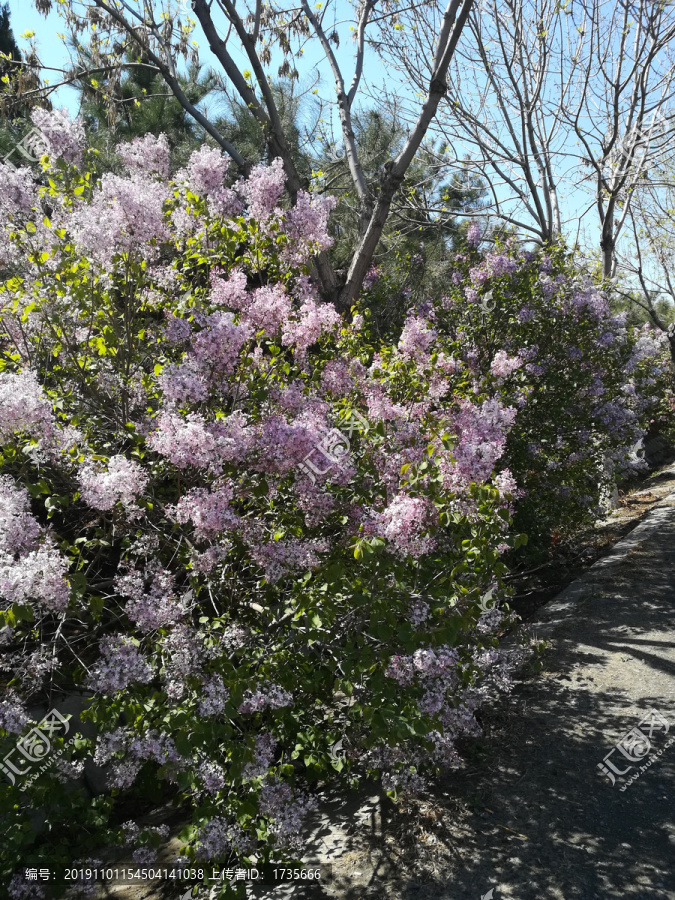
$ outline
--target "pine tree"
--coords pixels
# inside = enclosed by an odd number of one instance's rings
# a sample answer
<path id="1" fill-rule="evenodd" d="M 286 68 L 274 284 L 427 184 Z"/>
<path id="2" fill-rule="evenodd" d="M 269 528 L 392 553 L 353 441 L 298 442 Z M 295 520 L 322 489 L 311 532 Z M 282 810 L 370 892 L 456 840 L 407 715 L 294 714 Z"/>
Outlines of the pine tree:
<path id="1" fill-rule="evenodd" d="M 9 4 L 6 3 L 0 7 L 0 53 L 4 54 L 19 62 L 23 58 L 14 37 L 10 22 L 10 17 Z M 17 67 L 0 57 L 0 77 L 4 76 Z"/>

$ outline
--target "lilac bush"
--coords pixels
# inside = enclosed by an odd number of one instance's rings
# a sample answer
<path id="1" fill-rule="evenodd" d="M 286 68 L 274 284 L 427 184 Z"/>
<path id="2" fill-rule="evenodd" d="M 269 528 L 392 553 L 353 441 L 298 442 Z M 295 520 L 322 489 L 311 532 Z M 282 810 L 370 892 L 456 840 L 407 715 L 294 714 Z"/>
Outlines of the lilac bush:
<path id="1" fill-rule="evenodd" d="M 501 439 L 496 432 L 489 435 L 491 449 L 482 450 L 484 477 L 498 461 L 511 474 L 515 529 L 527 533 L 530 542 L 519 554 L 547 553 L 551 545 L 591 523 L 601 513 L 601 495 L 610 485 L 647 467 L 635 448 L 656 415 L 663 417 L 667 383 L 672 377 L 665 337 L 647 328 L 627 329 L 624 314 L 613 315 L 605 289 L 575 267 L 571 254 L 560 244 L 541 254 L 519 251 L 514 241 L 480 253 L 476 248 L 479 230 L 472 228 L 466 251 L 455 254 L 445 288 L 438 296 L 421 300 L 409 314 L 400 339 L 408 351 L 446 339 L 455 345 L 451 378 L 468 386 L 473 394 L 484 397 L 481 408 L 486 412 L 490 403 L 499 403 L 495 418 L 511 416 Z M 455 451 L 453 471 L 461 471 L 465 451 L 476 452 L 483 437 L 473 426 L 476 400 L 459 399 L 456 421 L 465 439 Z M 447 388 L 448 363 L 440 356 L 431 377 Z"/>
<path id="2" fill-rule="evenodd" d="M 284 206 L 281 164 L 255 168 L 247 182 L 227 183 L 228 160 L 205 147 L 169 182 L 165 141 L 147 137 L 119 151 L 126 176 L 77 169 L 70 129 L 67 155 L 45 159 L 45 186 L 37 187 L 24 170 L 0 171 L 4 228 L 0 394 L 2 492 L 0 583 L 5 645 L 18 660 L 47 655 L 52 664 L 5 668 L 2 719 L 7 754 L 34 708 L 55 708 L 72 691 L 82 691 L 85 721 L 97 732 L 66 746 L 61 769 L 47 767 L 23 794 L 20 779 L 0 785 L 0 802 L 9 827 L 0 865 L 7 884 L 20 864 L 70 865 L 73 851 L 99 859 L 133 843 L 135 858 L 148 862 L 159 836 L 129 819 L 129 796 L 138 815 L 169 799 L 184 820 L 182 859 L 232 865 L 250 858 L 287 860 L 299 851 L 299 831 L 315 781 L 380 773 L 389 791 L 419 788 L 427 771 L 458 764 L 457 739 L 477 732 L 476 709 L 488 689 L 508 682 L 494 639 L 503 611 L 479 606 L 485 592 L 504 599 L 502 554 L 523 540 L 508 527 L 516 483 L 501 461 L 517 410 L 490 391 L 495 373 L 469 376 L 461 344 L 420 315 L 410 319 L 397 345 L 371 348 L 362 317 L 348 323 L 318 297 L 310 276 L 311 255 L 329 246 L 327 222 L 334 200 L 301 194 L 292 210 Z M 103 767 L 108 789 L 93 796 L 77 776 L 85 762 Z M 329 749 L 342 738 L 347 758 L 336 760 Z M 25 811 L 29 802 L 44 818 L 38 827 Z M 500 373 L 515 364 L 499 356 Z"/>

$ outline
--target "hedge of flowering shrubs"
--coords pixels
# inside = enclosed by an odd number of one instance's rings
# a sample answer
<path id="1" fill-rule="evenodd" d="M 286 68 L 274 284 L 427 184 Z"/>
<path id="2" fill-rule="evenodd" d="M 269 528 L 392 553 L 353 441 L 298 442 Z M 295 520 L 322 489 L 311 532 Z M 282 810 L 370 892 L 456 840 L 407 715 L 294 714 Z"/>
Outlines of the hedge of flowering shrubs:
<path id="1" fill-rule="evenodd" d="M 478 730 L 474 712 L 489 683 L 505 683 L 503 659 L 493 645 L 502 612 L 478 604 L 489 589 L 500 597 L 501 554 L 521 539 L 509 531 L 512 478 L 497 465 L 516 411 L 488 397 L 487 382 L 476 392 L 453 360 L 460 348 L 450 339 L 406 332 L 398 345 L 373 356 L 357 316 L 349 326 L 316 297 L 308 272 L 312 254 L 328 245 L 326 226 L 332 200 L 301 195 L 295 208 L 282 210 L 283 171 L 278 163 L 254 169 L 249 180 L 226 188 L 227 159 L 204 146 L 170 182 L 166 142 L 149 138 L 119 149 L 126 175 L 88 173 L 75 125 L 44 164 L 44 185 L 37 187 L 26 169 L 0 168 L 0 202 L 7 225 L 2 250 L 2 370 L 0 374 L 0 594 L 4 604 L 2 730 L 5 773 L 0 792 L 7 837 L 2 847 L 2 876 L 14 897 L 39 896 L 40 886 L 22 884 L 19 866 L 70 865 L 74 859 L 102 859 L 126 846 L 140 865 L 149 863 L 163 832 L 139 826 L 141 813 L 168 799 L 192 821 L 182 833 L 184 860 L 230 864 L 248 857 L 287 859 L 300 850 L 298 832 L 315 781 L 378 772 L 390 791 L 418 787 L 426 771 L 457 764 L 456 739 Z M 35 723 L 76 691 L 85 697 L 82 718 L 97 737 L 50 734 L 54 764 L 26 774 L 26 737 Z M 82 777 L 85 763 L 103 768 L 108 788 L 92 798 Z M 346 758 L 329 752 L 340 738 Z"/>
<path id="2" fill-rule="evenodd" d="M 611 412 L 586 423 L 595 455 L 619 453 L 642 410 L 615 368 L 629 358 L 640 372 L 640 351 L 618 322 L 608 320 L 598 291 L 540 277 L 542 265 L 509 252 L 460 260 L 447 297 L 411 313 L 396 345 L 372 347 L 365 312 L 347 322 L 317 298 L 309 273 L 312 254 L 326 247 L 331 199 L 301 194 L 295 207 L 282 209 L 283 172 L 278 161 L 227 187 L 227 158 L 205 146 L 169 181 L 167 142 L 150 137 L 119 148 L 126 174 L 97 176 L 77 126 L 41 114 L 40 128 L 55 131 L 40 187 L 26 170 L 0 166 L 0 204 L 4 221 L 0 393 L 0 595 L 4 607 L 1 807 L 6 826 L 0 866 L 11 897 L 42 897 L 40 886 L 22 884 L 21 866 L 70 865 L 74 858 L 104 860 L 126 849 L 139 865 L 148 865 L 166 829 L 140 825 L 142 814 L 168 800 L 189 823 L 181 834 L 184 861 L 230 865 L 251 858 L 288 860 L 301 851 L 300 827 L 317 781 L 378 773 L 388 791 L 416 790 L 429 772 L 458 764 L 457 739 L 479 731 L 475 710 L 490 686 L 509 687 L 504 654 L 495 645 L 504 614 L 493 602 L 505 597 L 503 556 L 526 540 L 510 525 L 513 506 L 541 489 L 549 505 L 557 491 L 528 445 L 578 425 L 601 400 Z M 545 311 L 557 303 L 583 357 L 573 363 L 584 378 L 579 412 L 557 413 L 570 385 L 545 373 Z M 83 735 L 51 734 L 52 765 L 27 769 L 30 728 L 78 691 L 84 697 Z M 476 300 L 488 284 L 508 312 L 481 325 L 475 321 Z M 565 460 L 572 492 L 592 468 L 587 454 L 578 468 Z M 107 786 L 92 797 L 84 766 L 103 772 Z M 339 739 L 346 757 L 330 752 Z"/>
<path id="3" fill-rule="evenodd" d="M 672 396 L 672 372 L 665 335 L 648 328 L 625 328 L 625 314 L 612 315 L 606 294 L 573 265 L 571 255 L 561 244 L 539 254 L 518 250 L 513 240 L 480 254 L 480 228 L 475 224 L 468 231 L 467 249 L 455 255 L 446 289 L 439 297 L 421 301 L 410 313 L 404 329 L 404 340 L 415 341 L 415 335 L 434 334 L 455 342 L 454 363 L 476 391 L 484 390 L 505 409 L 518 410 L 514 426 L 509 429 L 500 465 L 508 468 L 516 483 L 513 527 L 528 534 L 528 545 L 518 555 L 538 553 L 596 519 L 601 510 L 601 500 L 614 483 L 646 467 L 640 441 L 654 416 L 663 418 L 665 405 Z"/>

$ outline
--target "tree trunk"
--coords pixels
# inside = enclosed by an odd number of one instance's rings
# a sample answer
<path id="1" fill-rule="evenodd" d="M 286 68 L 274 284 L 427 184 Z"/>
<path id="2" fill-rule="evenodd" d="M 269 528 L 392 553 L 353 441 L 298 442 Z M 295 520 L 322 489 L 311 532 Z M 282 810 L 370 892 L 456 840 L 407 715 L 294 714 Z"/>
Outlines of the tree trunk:
<path id="1" fill-rule="evenodd" d="M 603 267 L 603 276 L 608 279 L 613 277 L 614 272 L 615 250 L 615 244 L 613 215 L 609 210 L 603 223 L 602 234 L 600 245 L 602 251 Z"/>
<path id="2" fill-rule="evenodd" d="M 345 283 L 339 293 L 336 305 L 339 311 L 346 312 L 357 298 L 364 279 L 370 267 L 374 253 L 383 231 L 388 217 L 393 198 L 403 180 L 404 175 L 391 173 L 396 161 L 390 160 L 385 165 L 385 174 L 379 194 L 365 231 L 360 238 L 356 251 L 353 256 Z"/>

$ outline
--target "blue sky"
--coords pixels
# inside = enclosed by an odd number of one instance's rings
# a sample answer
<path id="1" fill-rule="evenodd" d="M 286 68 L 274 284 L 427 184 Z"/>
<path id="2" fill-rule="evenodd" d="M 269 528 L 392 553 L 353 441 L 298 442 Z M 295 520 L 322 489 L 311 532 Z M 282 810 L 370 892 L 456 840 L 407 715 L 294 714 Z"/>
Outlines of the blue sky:
<path id="1" fill-rule="evenodd" d="M 27 31 L 33 31 L 41 61 L 47 66 L 59 67 L 68 61 L 68 52 L 63 42 L 57 35 L 65 31 L 63 21 L 54 8 L 46 18 L 36 12 L 31 0 L 8 0 L 11 16 L 11 22 L 16 40 L 23 50 L 28 46 L 28 40 L 20 36 Z M 332 88 L 333 80 L 329 73 L 320 48 L 310 45 L 300 68 L 301 79 L 306 75 L 308 80 L 310 70 L 318 65 L 323 68 L 324 86 Z M 65 106 L 74 115 L 77 111 L 77 91 L 64 85 L 51 97 L 56 106 Z M 367 55 L 363 79 L 375 84 L 384 82 L 386 75 L 382 62 Z M 342 44 L 335 52 L 344 71 L 348 86 L 353 73 L 354 46 Z M 208 48 L 204 39 L 199 40 L 200 34 L 198 28 L 194 35 L 200 45 L 200 56 L 203 63 L 221 69 L 218 61 Z M 58 73 L 49 73 L 46 69 L 42 76 L 54 82 L 58 77 Z M 282 59 L 280 54 L 273 54 L 272 72 Z M 274 56 L 279 55 L 278 62 Z"/>
<path id="2" fill-rule="evenodd" d="M 21 47 L 25 48 L 28 42 L 20 36 L 27 31 L 34 31 L 39 55 L 45 65 L 58 67 L 67 61 L 68 54 L 63 42 L 56 34 L 65 30 L 63 21 L 54 9 L 46 19 L 36 12 L 31 0 L 9 0 L 12 25 L 16 39 Z M 302 87 L 311 81 L 312 70 L 319 66 L 322 74 L 321 93 L 328 102 L 334 98 L 332 77 L 319 47 L 314 42 L 309 44 L 299 67 Z M 364 82 L 368 82 L 375 97 L 380 85 L 386 85 L 391 90 L 397 91 L 408 100 L 415 100 L 414 92 L 403 84 L 397 83 L 375 56 L 374 51 L 369 51 L 364 68 Z M 563 218 L 578 215 L 588 205 L 589 199 L 585 191 L 573 188 L 560 198 Z M 347 85 L 351 82 L 354 63 L 354 43 L 344 36 L 348 34 L 344 25 L 341 29 L 342 42 L 339 49 L 335 51 L 342 67 Z M 78 110 L 78 95 L 74 89 L 62 86 L 52 98 L 52 102 L 61 107 L 65 106 L 74 116 Z M 586 241 L 597 246 L 599 231 L 596 217 L 589 218 L 585 236 Z M 219 70 L 219 63 L 205 46 L 205 39 L 199 41 L 202 62 Z M 331 114 L 334 135 L 340 135 L 336 109 L 333 102 Z M 334 10 L 344 11 L 348 17 L 352 9 L 342 0 L 337 0 Z M 53 81 L 58 80 L 58 72 L 51 73 L 45 69 L 42 76 Z M 208 111 L 215 113 L 214 103 L 207 98 L 206 105 Z M 373 101 L 364 96 L 363 105 L 373 105 Z M 272 72 L 276 72 L 277 60 L 273 58 Z M 328 31 L 333 26 L 326 21 L 324 25 Z M 199 40 L 200 34 L 198 28 L 193 37 Z"/>

